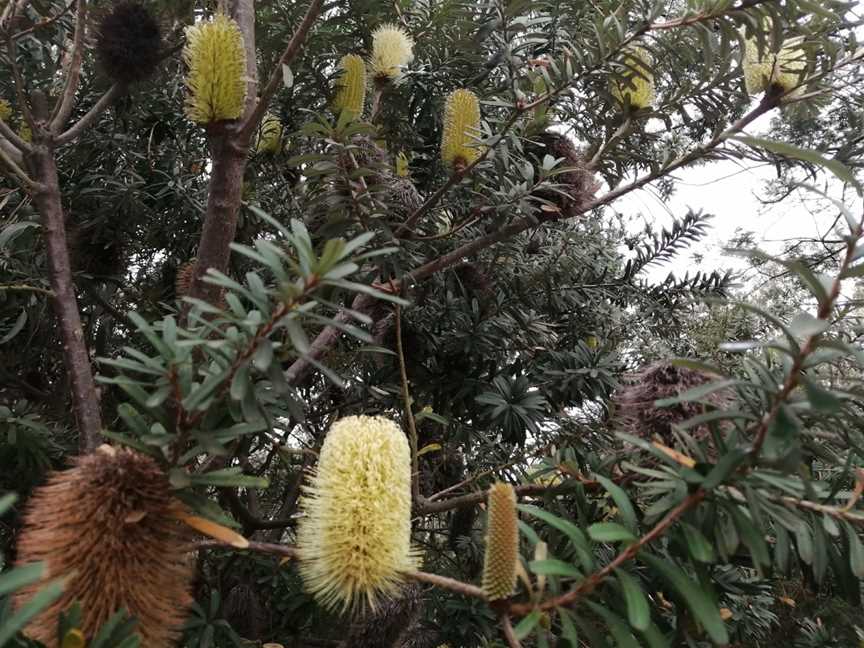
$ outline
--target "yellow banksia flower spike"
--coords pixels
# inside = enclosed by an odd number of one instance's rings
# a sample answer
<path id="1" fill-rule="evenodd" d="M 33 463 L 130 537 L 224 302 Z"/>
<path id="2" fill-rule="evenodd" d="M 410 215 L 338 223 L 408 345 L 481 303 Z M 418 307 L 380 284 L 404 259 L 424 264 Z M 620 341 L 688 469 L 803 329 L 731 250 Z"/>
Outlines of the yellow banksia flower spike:
<path id="1" fill-rule="evenodd" d="M 414 42 L 410 35 L 402 28 L 394 24 L 384 24 L 377 28 L 372 34 L 373 40 L 372 53 L 369 64 L 375 81 L 384 82 L 397 80 L 401 77 L 403 68 L 413 60 L 413 50 Z"/>
<path id="2" fill-rule="evenodd" d="M 256 138 L 255 149 L 257 153 L 261 154 L 265 153 L 274 154 L 279 152 L 282 146 L 283 126 L 280 120 L 277 116 L 268 113 L 261 121 Z"/>
<path id="3" fill-rule="evenodd" d="M 518 550 L 519 543 L 515 492 L 510 484 L 499 482 L 491 486 L 488 493 L 488 502 L 486 544 L 482 582 L 482 589 L 490 601 L 508 598 L 513 594 L 517 580 Z"/>
<path id="4" fill-rule="evenodd" d="M 788 92 L 799 85 L 807 66 L 807 59 L 806 54 L 799 46 L 801 39 L 797 38 L 786 41 L 781 48 L 779 53 L 775 53 L 768 50 L 769 43 L 766 34 L 766 42 L 760 57 L 758 42 L 755 36 L 746 39 L 741 64 L 747 93 L 752 96 L 758 95 L 772 87 L 776 87 L 784 92 Z M 803 91 L 803 87 L 793 92 L 793 95 Z"/>
<path id="5" fill-rule="evenodd" d="M 186 114 L 192 120 L 202 125 L 224 120 L 238 119 L 243 112 L 246 95 L 246 55 L 242 33 L 236 21 L 220 13 L 215 15 L 211 20 L 199 23 L 186 28 L 187 41 L 183 51 L 183 57 L 188 69 L 186 81 L 188 92 L 186 103 Z"/>
<path id="6" fill-rule="evenodd" d="M 404 178 L 410 176 L 409 159 L 405 152 L 399 152 L 396 157 L 395 162 L 395 171 L 397 176 Z"/>
<path id="7" fill-rule="evenodd" d="M 349 112 L 355 118 L 361 116 L 365 107 L 367 80 L 366 66 L 361 56 L 350 54 L 343 57 L 340 62 L 340 76 L 337 83 L 338 89 L 333 106 L 336 112 Z"/>
<path id="8" fill-rule="evenodd" d="M 297 535 L 299 570 L 307 590 L 326 608 L 344 611 L 374 610 L 383 599 L 398 595 L 404 572 L 416 569 L 416 555 L 410 546 L 411 484 L 411 459 L 407 437 L 395 423 L 381 417 L 351 416 L 337 421 L 330 429 L 321 448 L 317 470 L 305 492 L 301 507 L 306 515 L 299 522 Z"/>
<path id="9" fill-rule="evenodd" d="M 445 104 L 441 150 L 442 161 L 456 168 L 463 167 L 475 161 L 481 152 L 474 144 L 480 129 L 480 113 L 479 100 L 474 93 L 466 89 L 459 89 L 452 92 L 448 97 Z"/>
<path id="10" fill-rule="evenodd" d="M 634 109 L 641 109 L 650 107 L 655 101 L 654 75 L 652 70 L 653 62 L 653 57 L 647 49 L 635 45 L 624 52 L 623 61 L 628 68 L 620 77 L 613 80 L 610 88 L 613 98 L 623 106 L 629 98 L 629 105 Z"/>
<path id="11" fill-rule="evenodd" d="M 12 114 L 12 108 L 8 101 L 0 98 L 0 121 L 8 122 Z"/>

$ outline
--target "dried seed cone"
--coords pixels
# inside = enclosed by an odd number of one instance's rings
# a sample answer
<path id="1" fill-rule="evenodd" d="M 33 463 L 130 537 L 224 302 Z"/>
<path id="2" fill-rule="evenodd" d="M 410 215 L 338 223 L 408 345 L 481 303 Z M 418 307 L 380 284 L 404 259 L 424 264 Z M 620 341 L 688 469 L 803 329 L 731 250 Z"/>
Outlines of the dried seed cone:
<path id="1" fill-rule="evenodd" d="M 142 637 L 142 645 L 152 648 L 167 648 L 176 644 L 191 596 L 192 563 L 187 559 L 188 536 L 181 525 L 170 516 L 176 507 L 167 478 L 152 458 L 133 452 L 103 446 L 94 453 L 80 458 L 72 469 L 54 474 L 30 499 L 18 545 L 18 564 L 45 561 L 47 568 L 44 580 L 26 588 L 17 595 L 16 604 L 20 606 L 48 580 L 63 577 L 68 578 L 62 597 L 31 621 L 24 633 L 52 648 L 58 647 L 57 632 L 59 615 L 76 600 L 80 602 L 82 614 L 80 630 L 90 639 L 118 609 L 124 608 L 137 619 L 136 632 Z"/>
<path id="2" fill-rule="evenodd" d="M 441 153 L 442 160 L 454 167 L 465 166 L 475 161 L 479 154 L 479 150 L 476 146 L 472 146 L 480 128 L 480 114 L 479 101 L 476 95 L 469 90 L 459 89 L 452 92 L 448 97 L 445 104 L 444 119 L 444 127 L 442 136 Z"/>
<path id="3" fill-rule="evenodd" d="M 217 14 L 210 20 L 186 28 L 187 41 L 183 51 L 183 57 L 188 69 L 186 84 L 189 92 L 186 101 L 186 114 L 192 120 L 202 125 L 224 120 L 238 119 L 243 112 L 246 95 L 246 56 L 242 33 L 236 21 L 222 14 Z"/>
<path id="4" fill-rule="evenodd" d="M 323 606 L 333 609 L 360 611 L 377 609 L 382 601 L 397 596 L 403 580 L 402 572 L 416 569 L 416 557 L 410 546 L 411 480 L 410 452 L 406 436 L 395 423 L 380 417 L 352 416 L 337 421 L 328 432 L 320 453 L 317 471 L 306 490 L 302 505 L 305 515 L 298 527 L 297 540 L 300 558 L 300 572 L 306 587 Z"/>
<path id="5" fill-rule="evenodd" d="M 627 65 L 627 70 L 618 78 L 613 79 L 610 90 L 615 100 L 623 106 L 627 103 L 628 97 L 631 108 L 636 109 L 648 108 L 652 105 L 655 99 L 654 74 L 652 68 L 654 63 L 653 57 L 649 51 L 642 47 L 635 46 L 625 52 L 622 62 Z"/>
<path id="6" fill-rule="evenodd" d="M 518 531 L 515 492 L 511 485 L 499 482 L 492 485 L 488 494 L 488 504 L 486 546 L 482 583 L 482 589 L 490 601 L 509 598 L 515 589 L 517 577 L 518 551 Z"/>
<path id="7" fill-rule="evenodd" d="M 341 73 L 338 82 L 338 90 L 333 104 L 334 110 L 341 113 L 346 112 L 351 114 L 352 118 L 356 118 L 363 114 L 366 96 L 366 65 L 361 57 L 352 54 L 345 56 L 341 59 L 340 66 Z"/>
<path id="8" fill-rule="evenodd" d="M 384 24 L 373 32 L 373 41 L 372 54 L 370 60 L 370 68 L 376 81 L 383 82 L 398 80 L 402 74 L 402 69 L 413 60 L 413 51 L 414 41 L 403 29 L 393 24 Z"/>
<path id="9" fill-rule="evenodd" d="M 179 266 L 177 270 L 175 281 L 175 292 L 177 299 L 189 294 L 194 276 L 197 259 L 193 257 Z"/>
<path id="10" fill-rule="evenodd" d="M 97 57 L 105 73 L 114 81 L 122 83 L 134 83 L 142 80 L 154 72 L 160 62 L 161 32 L 159 24 L 146 6 L 134 0 L 116 3 L 110 13 L 106 14 L 99 25 L 96 46 Z"/>

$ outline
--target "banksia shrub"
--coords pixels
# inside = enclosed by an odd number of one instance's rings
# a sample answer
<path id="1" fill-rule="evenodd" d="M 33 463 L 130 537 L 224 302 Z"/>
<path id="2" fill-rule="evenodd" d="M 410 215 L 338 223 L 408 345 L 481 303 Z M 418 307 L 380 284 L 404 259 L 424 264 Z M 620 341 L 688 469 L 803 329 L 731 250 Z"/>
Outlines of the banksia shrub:
<path id="1" fill-rule="evenodd" d="M 462 168 L 475 161 L 479 155 L 479 149 L 472 145 L 475 141 L 480 128 L 480 114 L 479 101 L 476 95 L 469 90 L 461 89 L 452 92 L 448 97 L 445 104 L 441 150 L 441 156 L 443 161 L 457 169 Z"/>
<path id="2" fill-rule="evenodd" d="M 401 77 L 403 68 L 413 60 L 413 51 L 414 41 L 403 29 L 393 24 L 386 24 L 381 26 L 373 32 L 373 43 L 370 67 L 374 78 L 379 84 L 397 80 Z"/>
<path id="3" fill-rule="evenodd" d="M 210 20 L 186 28 L 186 45 L 183 51 L 183 57 L 188 67 L 186 82 L 188 93 L 186 101 L 186 112 L 188 117 L 197 123 L 204 124 L 239 118 L 243 112 L 246 95 L 246 58 L 242 33 L 236 22 L 222 14 L 217 14 Z"/>
<path id="4" fill-rule="evenodd" d="M 324 607 L 346 611 L 376 610 L 382 600 L 396 596 L 403 581 L 401 573 L 416 568 L 416 560 L 410 546 L 411 482 L 411 460 L 407 438 L 396 424 L 382 417 L 352 416 L 337 421 L 330 429 L 321 448 L 317 470 L 306 490 L 302 505 L 305 516 L 300 520 L 297 535 L 301 575 L 307 588 Z"/>
<path id="5" fill-rule="evenodd" d="M 96 52 L 98 60 L 106 74 L 114 81 L 126 84 L 140 81 L 154 72 L 160 62 L 161 37 L 160 25 L 145 5 L 133 0 L 116 3 L 110 12 L 106 14 L 99 24 L 96 45 Z"/>
<path id="6" fill-rule="evenodd" d="M 266 153 L 273 154 L 277 153 L 281 150 L 282 139 L 284 128 L 279 118 L 272 114 L 267 114 L 263 118 L 258 131 L 255 144 L 255 149 L 257 153 L 262 154 Z"/>
<path id="7" fill-rule="evenodd" d="M 137 619 L 136 632 L 142 637 L 142 645 L 163 648 L 173 645 L 179 635 L 186 608 L 191 602 L 190 589 L 193 572 L 187 553 L 189 549 L 188 536 L 176 518 L 177 508 L 167 477 L 152 459 L 132 451 L 103 446 L 95 452 L 80 458 L 72 469 L 54 474 L 30 499 L 18 543 L 18 564 L 42 561 L 47 565 L 45 580 L 67 577 L 63 595 L 30 622 L 24 633 L 52 648 L 58 647 L 57 631 L 60 614 L 76 601 L 80 603 L 81 613 L 80 630 L 90 639 L 118 609 L 124 608 Z M 43 585 L 45 581 L 25 587 L 17 596 L 16 603 L 21 606 Z"/>
<path id="8" fill-rule="evenodd" d="M 627 67 L 618 77 L 613 79 L 610 90 L 612 95 L 617 102 L 623 106 L 629 101 L 630 108 L 641 109 L 650 107 L 655 99 L 654 76 L 652 69 L 653 63 L 653 57 L 647 49 L 636 46 L 625 50 L 621 63 Z"/>
<path id="9" fill-rule="evenodd" d="M 805 52 L 796 46 L 797 41 L 793 40 L 784 44 L 779 53 L 774 53 L 765 50 L 760 54 L 757 39 L 753 38 L 746 39 L 744 53 L 741 64 L 747 93 L 752 96 L 757 95 L 767 90 L 771 87 L 775 87 L 784 92 L 788 92 L 800 84 L 803 72 L 807 69 L 807 60 Z"/>
<path id="10" fill-rule="evenodd" d="M 338 89 L 333 104 L 334 110 L 339 113 L 347 112 L 354 118 L 361 116 L 364 110 L 366 94 L 366 65 L 360 56 L 351 54 L 343 57 L 340 62 L 340 75 L 337 83 Z"/>
<path id="11" fill-rule="evenodd" d="M 510 484 L 498 482 L 491 486 L 488 493 L 488 502 L 486 544 L 482 582 L 482 589 L 490 601 L 509 598 L 515 589 L 517 577 L 518 553 L 518 530 L 515 492 Z"/>

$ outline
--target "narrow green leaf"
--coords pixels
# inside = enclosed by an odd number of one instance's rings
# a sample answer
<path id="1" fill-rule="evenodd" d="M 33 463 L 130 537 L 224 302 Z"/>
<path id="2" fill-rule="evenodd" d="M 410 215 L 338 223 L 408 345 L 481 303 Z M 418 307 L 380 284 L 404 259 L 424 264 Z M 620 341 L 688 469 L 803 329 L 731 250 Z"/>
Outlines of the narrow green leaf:
<path id="1" fill-rule="evenodd" d="M 618 513 L 624 525 L 630 530 L 634 532 L 638 529 L 638 522 L 635 510 L 626 492 L 619 486 L 606 477 L 599 475 L 595 475 L 594 479 L 600 483 L 609 493 L 618 508 Z"/>
<path id="2" fill-rule="evenodd" d="M 0 630 L 0 647 L 4 646 L 13 637 L 32 619 L 59 598 L 63 591 L 63 580 L 54 580 L 41 589 L 35 595 L 22 605 L 10 616 L 5 618 Z"/>
<path id="3" fill-rule="evenodd" d="M 588 527 L 587 531 L 590 538 L 595 542 L 608 543 L 612 543 L 622 541 L 633 541 L 636 539 L 632 532 L 617 523 L 595 523 Z"/>
<path id="4" fill-rule="evenodd" d="M 638 630 L 642 631 L 646 631 L 649 627 L 651 616 L 648 602 L 643 592 L 639 581 L 623 569 L 617 569 L 615 574 L 622 589 L 627 607 L 628 615 L 628 619 L 631 625 Z"/>
<path id="5" fill-rule="evenodd" d="M 0 575 L 0 598 L 25 586 L 38 581 L 41 577 L 45 568 L 45 564 L 40 562 L 20 566 Z"/>
<path id="6" fill-rule="evenodd" d="M 574 566 L 564 561 L 555 559 L 547 559 L 545 560 L 537 560 L 529 562 L 529 568 L 533 573 L 541 575 L 562 576 L 582 579 L 582 573 Z"/>
<path id="7" fill-rule="evenodd" d="M 514 628 L 514 633 L 519 640 L 525 639 L 526 637 L 530 635 L 541 619 L 542 614 L 540 610 L 534 610 L 527 616 L 520 621 Z"/>

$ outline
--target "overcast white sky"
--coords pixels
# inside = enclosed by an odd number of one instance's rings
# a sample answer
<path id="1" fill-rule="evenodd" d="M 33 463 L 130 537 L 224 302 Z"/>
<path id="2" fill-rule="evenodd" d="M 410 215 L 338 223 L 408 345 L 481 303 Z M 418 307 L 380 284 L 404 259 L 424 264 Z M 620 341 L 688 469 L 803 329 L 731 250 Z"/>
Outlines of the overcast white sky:
<path id="1" fill-rule="evenodd" d="M 655 280 L 662 280 L 671 270 L 682 277 L 686 272 L 720 270 L 731 268 L 741 269 L 745 266 L 741 260 L 724 255 L 722 250 L 738 229 L 755 232 L 758 247 L 774 252 L 779 251 L 783 240 L 823 235 L 830 230 L 836 213 L 813 214 L 794 196 L 780 204 L 766 208 L 757 200 L 756 195 L 765 196 L 764 183 L 776 177 L 776 170 L 770 166 L 757 167 L 752 163 L 726 160 L 680 171 L 675 176 L 680 179 L 675 194 L 669 202 L 663 203 L 652 187 L 634 192 L 616 202 L 612 208 L 636 220 L 632 223 L 634 231 L 640 231 L 645 220 L 654 223 L 657 229 L 670 226 L 674 216 L 683 216 L 690 208 L 714 214 L 709 235 L 670 263 L 652 268 L 648 276 Z M 766 129 L 771 115 L 766 115 L 748 128 L 748 134 L 755 135 Z M 704 262 L 697 267 L 692 257 L 694 252 L 704 256 Z"/>

